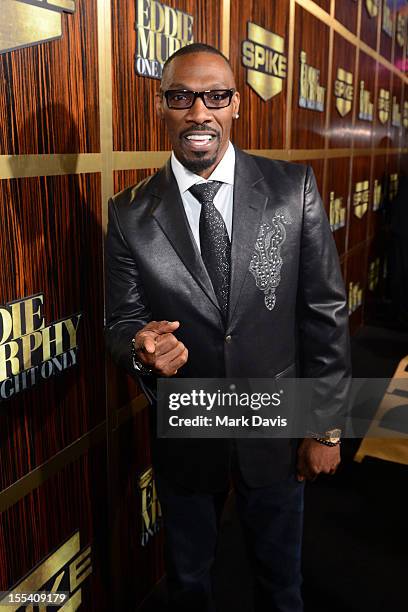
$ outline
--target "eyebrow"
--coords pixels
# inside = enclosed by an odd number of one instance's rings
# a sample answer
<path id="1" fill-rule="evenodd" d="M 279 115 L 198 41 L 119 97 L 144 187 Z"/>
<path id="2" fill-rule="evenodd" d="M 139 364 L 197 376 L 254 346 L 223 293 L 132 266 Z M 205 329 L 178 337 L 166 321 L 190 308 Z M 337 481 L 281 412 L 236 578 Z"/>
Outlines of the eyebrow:
<path id="1" fill-rule="evenodd" d="M 189 87 L 182 83 L 178 83 L 174 84 L 170 84 L 169 89 L 181 89 L 191 91 Z M 224 84 L 216 83 L 212 85 L 211 86 L 208 90 L 227 89 L 232 89 L 232 87 L 229 87 Z"/>

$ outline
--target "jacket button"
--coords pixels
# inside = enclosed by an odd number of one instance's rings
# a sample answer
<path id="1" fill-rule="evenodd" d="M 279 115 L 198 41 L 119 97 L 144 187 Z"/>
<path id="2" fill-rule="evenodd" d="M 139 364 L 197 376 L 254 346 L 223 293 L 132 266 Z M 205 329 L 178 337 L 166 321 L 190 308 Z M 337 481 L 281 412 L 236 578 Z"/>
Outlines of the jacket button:
<path id="1" fill-rule="evenodd" d="M 225 338 L 225 342 L 227 343 L 231 343 L 232 339 L 231 335 L 227 335 Z"/>

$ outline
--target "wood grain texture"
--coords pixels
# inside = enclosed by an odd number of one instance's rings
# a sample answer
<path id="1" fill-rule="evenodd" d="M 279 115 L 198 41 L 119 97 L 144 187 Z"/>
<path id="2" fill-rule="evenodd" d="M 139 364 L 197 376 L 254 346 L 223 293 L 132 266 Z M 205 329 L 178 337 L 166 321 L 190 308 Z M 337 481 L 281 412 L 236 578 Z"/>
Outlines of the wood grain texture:
<path id="1" fill-rule="evenodd" d="M 335 18 L 341 23 L 350 31 L 354 34 L 356 34 L 357 28 L 358 2 L 355 0 L 335 0 Z"/>
<path id="2" fill-rule="evenodd" d="M 105 444 L 99 444 L 78 460 L 70 464 L 32 493 L 21 500 L 5 512 L 0 514 L 0 590 L 8 590 L 28 574 L 51 553 L 57 549 L 79 529 L 81 550 L 90 545 L 92 549 L 92 574 L 81 584 L 82 596 L 82 608 L 91 612 L 103 612 L 109 610 L 108 575 L 109 544 L 107 516 L 106 455 Z M 69 577 L 65 575 L 63 585 L 69 588 Z"/>
<path id="3" fill-rule="evenodd" d="M 154 105 L 154 96 L 159 89 L 160 81 L 136 75 L 134 67 L 134 56 L 136 48 L 136 33 L 134 27 L 136 18 L 134 1 L 112 0 L 113 89 L 113 138 L 115 151 L 150 150 L 169 150 L 170 146 L 163 124 L 156 116 Z M 220 2 L 208 2 L 204 0 L 170 0 L 165 4 L 183 11 L 194 16 L 193 30 L 195 41 L 207 43 L 219 48 L 221 44 L 220 35 Z"/>
<path id="4" fill-rule="evenodd" d="M 284 53 L 287 58 L 288 50 L 288 32 L 289 2 L 285 0 L 277 0 L 272 3 L 265 0 L 259 1 L 251 0 L 247 2 L 232 2 L 231 7 L 231 22 L 230 26 L 233 33 L 230 43 L 230 61 L 236 78 L 237 88 L 241 95 L 240 120 L 234 123 L 232 137 L 233 141 L 242 148 L 255 149 L 283 148 L 285 141 L 286 104 L 287 88 L 287 79 L 282 79 L 282 92 L 267 101 L 263 101 L 260 96 L 247 84 L 247 70 L 242 63 L 242 42 L 248 38 L 247 23 L 252 22 L 285 39 Z"/>
<path id="5" fill-rule="evenodd" d="M 139 476 L 150 467 L 149 439 L 151 426 L 149 422 L 149 409 L 145 409 L 115 432 L 115 445 L 118 450 L 117 471 L 115 475 L 115 515 L 120 527 L 118 534 L 117 549 L 118 554 L 117 561 L 118 565 L 116 569 L 120 580 L 115 598 L 119 605 L 119 609 L 131 609 L 131 605 L 136 601 L 142 601 L 164 573 L 163 544 L 163 527 L 154 535 L 150 537 L 146 546 L 141 547 L 142 521 L 142 500 L 138 482 Z"/>
<path id="6" fill-rule="evenodd" d="M 97 38 L 95 34 L 96 14 L 96 0 L 83 0 L 76 3 L 77 9 L 73 15 L 62 14 L 62 39 L 0 55 L 0 121 L 2 128 L 0 132 L 0 153 L 9 155 L 47 153 L 88 153 L 100 151 L 99 136 L 99 118 L 97 48 Z"/>
<path id="7" fill-rule="evenodd" d="M 358 100 L 359 89 L 356 82 L 355 65 L 355 60 L 356 48 L 336 33 L 334 34 L 333 65 L 332 73 L 333 87 L 329 106 L 330 112 L 329 135 L 329 148 L 351 148 L 353 131 L 352 122 L 354 106 Z M 344 70 L 353 75 L 353 99 L 350 110 L 346 115 L 342 116 L 336 107 L 335 82 L 338 78 L 338 69 Z"/>
<path id="8" fill-rule="evenodd" d="M 51 323 L 79 312 L 83 314 L 78 331 L 78 365 L 2 403 L 0 407 L 0 490 L 52 456 L 105 418 L 104 344 L 102 335 L 103 319 L 102 239 L 100 200 L 100 177 L 95 174 L 6 180 L 0 181 L 1 224 L 0 239 L 0 304 L 40 293 L 44 294 L 44 311 L 46 323 Z M 96 375 L 99 384 L 94 384 Z"/>
<path id="9" fill-rule="evenodd" d="M 315 4 L 316 4 L 322 8 L 328 13 L 330 13 L 330 0 L 314 0 Z"/>
<path id="10" fill-rule="evenodd" d="M 309 149 L 324 147 L 325 120 L 327 109 L 328 62 L 329 34 L 329 28 L 309 13 L 300 7 L 296 5 L 295 23 L 294 66 L 292 116 L 292 148 Z M 307 55 L 307 63 L 320 71 L 319 84 L 326 88 L 325 97 L 325 112 L 301 108 L 299 104 L 300 53 L 303 49 Z M 318 39 L 319 44 L 315 45 Z"/>
<path id="11" fill-rule="evenodd" d="M 115 171 L 114 174 L 114 192 L 117 193 L 128 187 L 138 184 L 141 181 L 155 173 L 159 168 L 148 168 L 150 169 Z"/>
<path id="12" fill-rule="evenodd" d="M 357 157 L 353 158 L 350 201 L 349 224 L 348 242 L 347 249 L 349 250 L 366 241 L 368 228 L 368 211 L 371 205 L 373 192 L 372 185 L 370 181 L 371 171 L 371 158 L 367 156 L 363 157 Z M 354 196 L 356 189 L 356 183 L 365 181 L 369 181 L 369 188 L 368 209 L 360 219 L 357 215 L 353 201 Z"/>

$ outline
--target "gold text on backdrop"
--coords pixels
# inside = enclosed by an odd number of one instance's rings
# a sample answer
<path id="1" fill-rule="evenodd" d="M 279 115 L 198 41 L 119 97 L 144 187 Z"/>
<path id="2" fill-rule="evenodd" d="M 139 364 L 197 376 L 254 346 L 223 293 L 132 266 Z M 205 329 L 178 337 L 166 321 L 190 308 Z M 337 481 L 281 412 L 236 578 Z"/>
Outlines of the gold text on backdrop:
<path id="1" fill-rule="evenodd" d="M 65 600 L 63 607 L 55 606 L 59 608 L 74 611 L 79 608 L 82 602 L 82 591 L 79 587 L 92 572 L 91 549 L 90 545 L 80 551 L 80 534 L 77 530 L 71 537 L 54 552 L 49 555 L 39 564 L 20 582 L 10 589 L 9 593 L 0 602 L 0 609 L 4 609 L 8 612 L 15 612 L 23 608 L 28 611 L 38 607 L 34 606 L 24 606 L 18 596 L 22 594 L 35 593 L 39 591 L 53 593 L 69 593 L 69 599 Z M 45 609 L 40 603 L 39 610 Z M 9 602 L 17 602 L 13 605 Z"/>
<path id="2" fill-rule="evenodd" d="M 248 21 L 247 28 L 247 33 L 248 39 L 243 41 L 242 46 L 242 63 L 247 69 L 247 83 L 265 102 L 282 92 L 283 80 L 287 75 L 287 59 L 284 53 L 285 42 L 283 38 L 274 33 L 269 31 L 254 23 Z"/>
<path id="3" fill-rule="evenodd" d="M 156 0 L 136 0 L 136 21 L 135 25 L 136 35 L 136 49 L 134 65 L 136 74 L 157 79 L 161 78 L 163 64 L 178 49 L 194 42 L 193 31 L 193 16 L 177 9 L 172 8 L 161 3 Z"/>
<path id="4" fill-rule="evenodd" d="M 383 125 L 387 122 L 390 116 L 390 91 L 380 88 L 378 100 L 378 116 L 379 120 Z"/>
<path id="5" fill-rule="evenodd" d="M 336 108 L 342 117 L 346 115 L 351 111 L 354 92 L 353 81 L 353 74 L 339 67 L 337 71 L 337 78 L 334 85 L 334 94 L 336 98 Z"/>
<path id="6" fill-rule="evenodd" d="M 358 117 L 360 120 L 372 122 L 373 120 L 373 103 L 371 100 L 371 93 L 369 90 L 365 90 L 365 84 L 364 80 L 360 80 L 360 85 L 359 108 Z"/>
<path id="7" fill-rule="evenodd" d="M 161 525 L 161 510 L 160 503 L 157 496 L 155 482 L 153 476 L 153 471 L 151 467 L 140 475 L 138 482 L 139 491 L 141 496 L 141 514 L 142 518 L 141 545 L 145 546 L 160 529 Z"/>
<path id="8" fill-rule="evenodd" d="M 355 186 L 355 191 L 353 195 L 353 208 L 355 216 L 361 219 L 368 210 L 369 194 L 369 181 L 367 180 L 365 181 L 357 182 Z"/>
<path id="9" fill-rule="evenodd" d="M 300 72 L 299 95 L 299 106 L 306 109 L 324 112 L 325 104 L 325 87 L 321 86 L 319 82 L 320 76 L 320 70 L 307 64 L 307 56 L 306 52 L 302 50 L 300 54 Z"/>
<path id="10" fill-rule="evenodd" d="M 10 303 L 0 307 L 0 401 L 9 398 L 26 389 L 33 387 L 41 380 L 45 380 L 58 373 L 64 371 L 77 363 L 77 333 L 81 317 L 79 313 L 46 326 L 43 312 L 44 302 L 44 294 L 34 296 Z"/>
<path id="11" fill-rule="evenodd" d="M 348 300 L 348 304 L 349 314 L 350 315 L 362 305 L 363 301 L 363 290 L 359 282 L 349 282 Z"/>

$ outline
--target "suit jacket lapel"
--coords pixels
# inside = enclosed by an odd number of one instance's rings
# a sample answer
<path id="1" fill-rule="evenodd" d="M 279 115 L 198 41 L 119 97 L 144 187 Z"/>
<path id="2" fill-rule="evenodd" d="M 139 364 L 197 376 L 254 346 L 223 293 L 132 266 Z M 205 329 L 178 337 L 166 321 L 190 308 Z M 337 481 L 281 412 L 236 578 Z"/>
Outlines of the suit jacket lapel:
<path id="1" fill-rule="evenodd" d="M 169 160 L 159 173 L 154 183 L 153 195 L 157 198 L 152 210 L 152 214 L 171 243 L 183 263 L 214 305 L 221 312 L 209 275 L 204 265 L 190 229 L 176 180 L 171 169 Z"/>
<path id="2" fill-rule="evenodd" d="M 234 198 L 231 255 L 231 277 L 229 314 L 228 321 L 231 322 L 234 314 L 245 277 L 248 271 L 264 209 L 268 200 L 267 195 L 261 191 L 262 174 L 252 157 L 236 148 L 236 155 L 234 190 Z"/>

